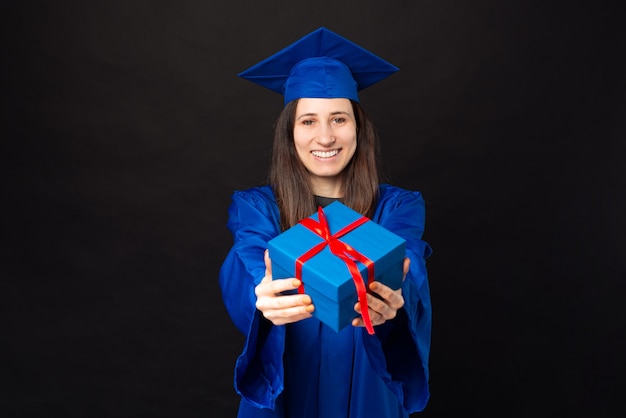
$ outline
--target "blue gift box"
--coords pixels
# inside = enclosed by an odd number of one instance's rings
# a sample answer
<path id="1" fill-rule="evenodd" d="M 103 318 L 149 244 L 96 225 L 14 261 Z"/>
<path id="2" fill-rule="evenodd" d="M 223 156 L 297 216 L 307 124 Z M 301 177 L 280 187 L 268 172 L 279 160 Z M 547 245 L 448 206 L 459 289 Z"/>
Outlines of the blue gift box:
<path id="1" fill-rule="evenodd" d="M 354 305 L 358 301 L 357 290 L 351 274 L 345 262 L 331 252 L 327 244 L 322 250 L 304 263 L 302 269 L 302 281 L 304 285 L 304 292 L 310 296 L 315 306 L 314 316 L 337 332 L 349 324 L 358 315 L 354 310 Z M 405 240 L 365 217 L 366 222 L 337 239 L 349 245 L 374 263 L 375 280 L 383 283 L 393 289 L 397 289 L 402 285 L 403 265 L 405 254 Z M 302 224 L 296 224 L 269 242 L 269 254 L 272 261 L 272 273 L 274 279 L 295 277 L 296 260 L 312 248 L 324 241 L 322 237 Z M 336 201 L 327 206 L 323 209 L 331 234 L 335 234 L 343 228 L 362 218 L 361 214 Z M 360 272 L 366 284 L 370 282 L 367 267 L 361 263 L 357 263 Z M 319 222 L 317 213 L 309 218 Z"/>

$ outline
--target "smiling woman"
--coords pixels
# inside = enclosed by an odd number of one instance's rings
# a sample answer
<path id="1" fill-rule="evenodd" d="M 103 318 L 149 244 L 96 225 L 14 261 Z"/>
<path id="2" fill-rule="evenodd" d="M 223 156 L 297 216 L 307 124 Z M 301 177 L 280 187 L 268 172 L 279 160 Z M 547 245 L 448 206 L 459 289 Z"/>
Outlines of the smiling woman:
<path id="1" fill-rule="evenodd" d="M 342 202 L 359 212 L 369 217 L 373 215 L 379 191 L 380 177 L 380 160 L 378 139 L 373 123 L 357 100 L 343 98 L 298 98 L 286 104 L 276 124 L 269 177 L 269 182 L 281 205 L 280 215 L 281 225 L 285 230 L 316 210 L 318 203 L 314 197 L 331 198 L 340 198 Z M 315 152 L 319 158 L 324 153 L 339 152 L 339 146 L 343 146 L 341 158 L 329 159 L 329 168 L 336 167 L 345 161 L 340 170 L 331 177 L 327 171 L 324 175 L 317 171 L 323 167 L 321 158 L 313 159 L 309 152 Z M 354 136 L 354 149 L 347 147 L 344 143 L 350 136 Z M 312 161 L 318 162 L 318 169 L 312 170 Z M 311 144 L 318 140 L 317 149 Z M 311 148 L 307 149 L 304 143 L 308 143 Z"/>
<path id="2" fill-rule="evenodd" d="M 294 142 L 297 154 L 309 173 L 312 190 L 315 195 L 333 198 L 339 198 L 343 197 L 342 173 L 354 155 L 357 145 L 356 123 L 351 103 L 348 99 L 339 98 L 335 99 L 303 98 L 298 100 L 296 111 L 296 121 L 294 129 Z"/>
<path id="3" fill-rule="evenodd" d="M 362 48 L 324 28 L 320 28 L 280 52 L 245 71 L 242 76 L 284 95 L 285 106 L 276 123 L 268 185 L 235 192 L 229 211 L 229 226 L 235 241 L 220 270 L 220 283 L 224 302 L 233 321 L 246 338 L 246 345 L 235 366 L 235 387 L 241 398 L 239 417 L 408 417 L 409 413 L 422 410 L 429 400 L 428 370 L 431 324 L 430 296 L 425 261 L 431 251 L 429 245 L 421 239 L 424 228 L 424 201 L 420 193 L 381 183 L 378 138 L 372 122 L 359 103 L 358 90 L 369 86 L 395 72 L 397 68 Z M 355 304 L 352 325 L 336 331 L 313 317 L 316 307 L 310 295 L 293 293 L 302 282 L 295 278 L 274 278 L 267 249 L 269 241 L 314 212 L 317 206 L 323 206 L 336 199 L 406 240 L 406 256 L 402 268 L 402 286 L 394 290 L 378 281 L 368 283 L 367 305 Z M 376 327 L 375 334 L 365 330 L 363 317 Z"/>

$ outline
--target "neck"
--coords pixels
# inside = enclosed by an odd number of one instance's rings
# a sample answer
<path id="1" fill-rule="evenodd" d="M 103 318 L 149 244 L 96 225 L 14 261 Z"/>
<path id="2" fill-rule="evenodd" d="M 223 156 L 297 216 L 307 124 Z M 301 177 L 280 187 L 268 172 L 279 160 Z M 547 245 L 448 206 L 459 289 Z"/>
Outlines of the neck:
<path id="1" fill-rule="evenodd" d="M 311 187 L 314 195 L 323 197 L 334 198 L 343 198 L 343 191 L 342 182 L 336 178 L 334 181 L 319 181 L 322 179 L 311 179 Z"/>

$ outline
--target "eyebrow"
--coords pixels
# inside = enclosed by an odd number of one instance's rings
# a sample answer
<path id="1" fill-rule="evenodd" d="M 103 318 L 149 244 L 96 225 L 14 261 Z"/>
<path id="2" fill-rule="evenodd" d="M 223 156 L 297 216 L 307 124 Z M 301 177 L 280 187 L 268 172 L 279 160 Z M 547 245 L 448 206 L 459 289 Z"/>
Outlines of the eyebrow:
<path id="1" fill-rule="evenodd" d="M 351 116 L 349 112 L 343 111 L 335 111 L 330 113 L 331 116 L 342 114 L 344 115 Z M 296 120 L 299 120 L 304 117 L 317 116 L 317 114 L 315 113 L 306 113 L 299 116 L 298 116 Z"/>

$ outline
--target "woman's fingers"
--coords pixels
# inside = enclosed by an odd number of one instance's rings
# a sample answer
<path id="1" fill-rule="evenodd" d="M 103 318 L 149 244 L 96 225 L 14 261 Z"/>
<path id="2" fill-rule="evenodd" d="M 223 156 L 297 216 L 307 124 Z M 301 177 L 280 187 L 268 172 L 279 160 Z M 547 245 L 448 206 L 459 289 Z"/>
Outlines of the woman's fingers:
<path id="1" fill-rule="evenodd" d="M 380 297 L 379 298 L 371 294 L 367 294 L 367 300 L 369 317 L 373 325 L 379 325 L 396 317 L 398 310 L 404 306 L 404 301 L 401 288 L 394 290 L 379 282 L 372 282 L 369 286 L 370 290 Z M 356 317 L 351 324 L 354 326 L 364 326 L 362 317 Z M 361 304 L 357 302 L 354 308 L 357 313 L 361 314 Z"/>
<path id="2" fill-rule="evenodd" d="M 288 323 L 295 322 L 310 317 L 315 308 L 309 295 L 296 294 L 298 295 L 265 296 L 257 298 L 256 306 L 258 310 L 262 312 L 265 317 L 276 325 L 282 325 Z"/>
<path id="3" fill-rule="evenodd" d="M 294 278 L 280 279 L 274 280 L 272 276 L 271 261 L 267 249 L 264 254 L 265 270 L 265 275 L 261 281 L 255 288 L 255 293 L 257 298 L 256 307 L 266 318 L 276 325 L 282 325 L 294 322 L 310 317 L 314 309 L 310 296 L 303 294 L 283 294 L 283 292 L 292 291 L 298 288 L 301 284 L 300 280 Z"/>
<path id="4" fill-rule="evenodd" d="M 303 307 L 310 306 L 312 303 L 310 296 L 306 295 L 299 294 L 295 295 L 284 295 L 278 296 L 258 297 L 256 305 L 259 310 L 286 310 L 295 307 Z"/>
<path id="5" fill-rule="evenodd" d="M 382 300 L 376 298 L 372 298 L 371 295 L 368 295 L 368 304 L 371 299 L 375 299 L 376 305 L 380 307 L 381 303 L 382 303 L 396 310 L 401 308 L 404 304 L 404 300 L 402 296 L 402 292 L 401 288 L 394 290 L 383 284 L 379 282 L 372 282 L 369 286 L 370 290 L 380 296 Z"/>
<path id="6" fill-rule="evenodd" d="M 278 295 L 282 292 L 289 291 L 296 289 L 300 286 L 301 282 L 295 278 L 279 279 L 272 280 L 271 276 L 265 276 L 259 284 L 255 289 L 255 293 L 257 297 L 268 296 L 273 296 Z"/>

